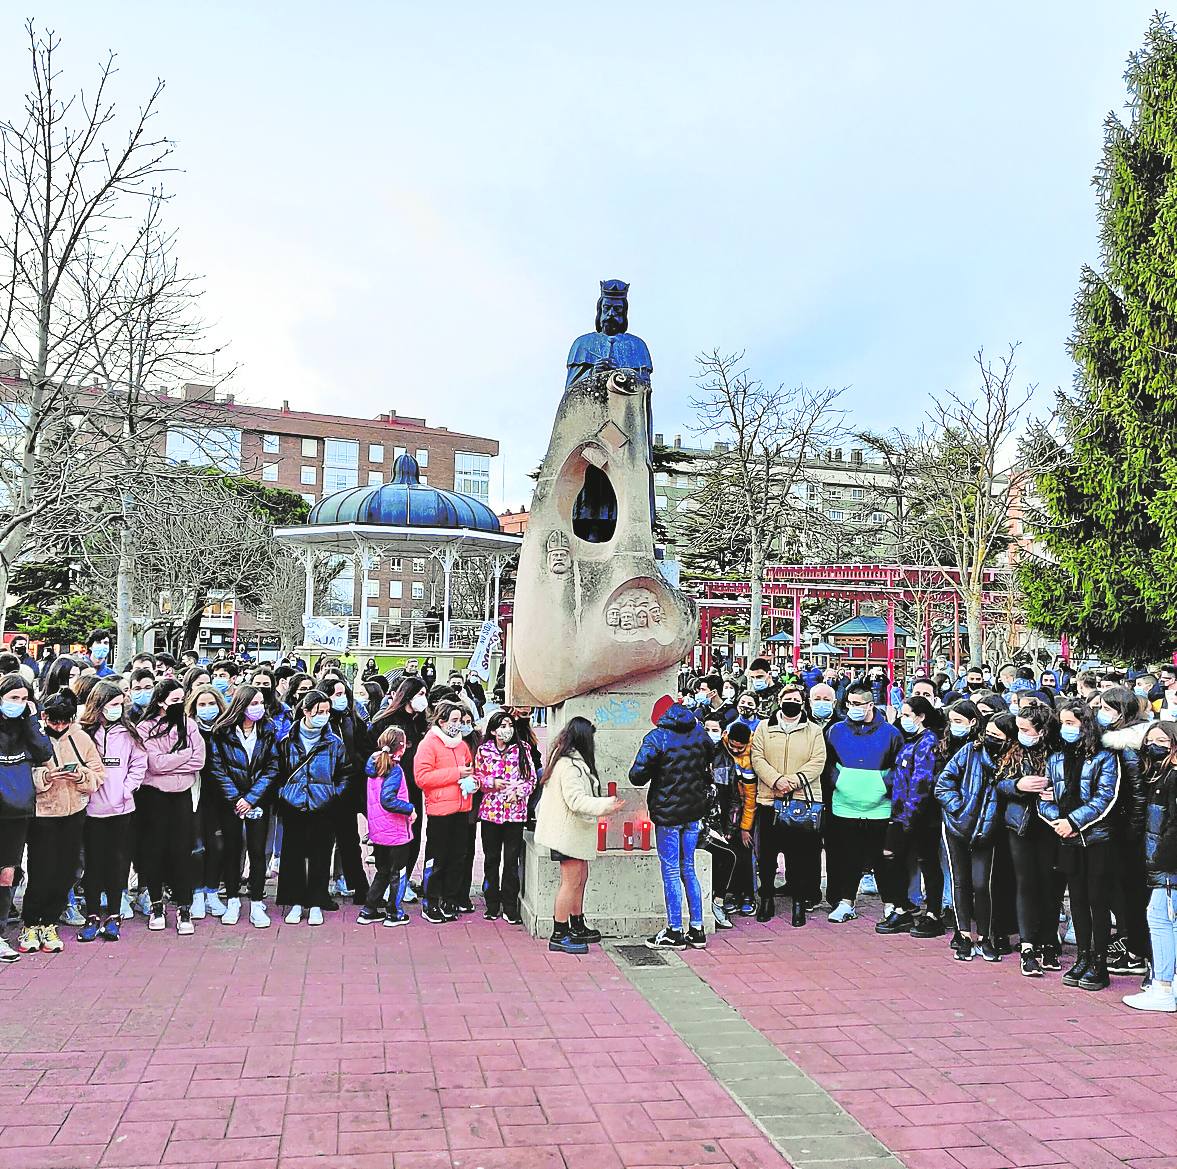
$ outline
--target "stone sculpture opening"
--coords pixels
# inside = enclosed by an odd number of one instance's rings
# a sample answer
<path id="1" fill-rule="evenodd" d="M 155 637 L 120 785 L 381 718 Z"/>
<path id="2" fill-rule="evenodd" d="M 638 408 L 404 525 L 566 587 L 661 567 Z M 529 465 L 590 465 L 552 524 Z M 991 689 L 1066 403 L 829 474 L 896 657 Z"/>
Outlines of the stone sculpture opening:
<path id="1" fill-rule="evenodd" d="M 597 467 L 590 464 L 585 467 L 584 483 L 573 504 L 572 528 L 575 535 L 586 543 L 602 544 L 611 541 L 617 529 L 618 506 L 617 495 L 607 474 Z"/>

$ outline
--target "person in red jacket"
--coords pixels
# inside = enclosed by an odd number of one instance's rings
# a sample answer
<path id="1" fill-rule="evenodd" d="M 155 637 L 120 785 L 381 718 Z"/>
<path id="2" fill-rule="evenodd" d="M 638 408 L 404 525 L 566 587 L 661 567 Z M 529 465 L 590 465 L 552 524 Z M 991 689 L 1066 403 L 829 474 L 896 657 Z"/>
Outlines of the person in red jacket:
<path id="1" fill-rule="evenodd" d="M 459 703 L 443 701 L 438 707 L 432 727 L 419 746 L 414 762 L 415 780 L 423 793 L 427 819 L 427 846 L 434 865 L 424 892 L 422 915 L 426 920 L 436 924 L 457 919 L 457 904 L 468 897 L 469 891 L 459 888 L 466 868 L 464 863 L 468 841 L 468 826 L 473 794 L 479 786 L 473 774 L 473 760 L 462 734 L 462 717 L 467 708 Z"/>

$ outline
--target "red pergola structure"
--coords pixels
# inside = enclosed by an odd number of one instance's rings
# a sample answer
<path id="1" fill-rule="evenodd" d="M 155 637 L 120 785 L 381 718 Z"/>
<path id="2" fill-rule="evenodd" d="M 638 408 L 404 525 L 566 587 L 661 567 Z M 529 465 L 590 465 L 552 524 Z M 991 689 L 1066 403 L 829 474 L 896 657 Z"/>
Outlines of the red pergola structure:
<path id="1" fill-rule="evenodd" d="M 887 677 L 894 678 L 896 602 L 926 604 L 923 640 L 925 661 L 931 658 L 931 605 L 952 605 L 955 660 L 960 661 L 960 570 L 935 566 L 892 565 L 767 565 L 765 570 L 764 595 L 769 605 L 781 597 L 792 600 L 793 642 L 793 664 L 796 669 L 801 655 L 800 606 L 803 598 L 848 600 L 854 602 L 886 603 L 887 653 Z M 742 581 L 710 580 L 702 582 L 703 596 L 699 601 L 700 629 L 704 670 L 711 667 L 711 625 L 715 616 L 750 608 L 751 582 Z M 1007 580 L 1010 574 L 1006 569 L 987 569 L 983 577 L 987 585 Z M 999 599 L 997 593 L 987 591 L 982 594 L 982 605 L 991 605 Z M 766 607 L 766 613 L 784 615 L 788 610 Z"/>

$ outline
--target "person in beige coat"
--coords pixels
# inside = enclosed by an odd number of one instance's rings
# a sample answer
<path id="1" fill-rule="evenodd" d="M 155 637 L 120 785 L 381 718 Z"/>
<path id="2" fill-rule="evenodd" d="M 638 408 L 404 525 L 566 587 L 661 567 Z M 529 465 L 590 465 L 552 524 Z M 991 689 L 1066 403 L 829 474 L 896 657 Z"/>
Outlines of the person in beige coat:
<path id="1" fill-rule="evenodd" d="M 585 718 L 574 716 L 557 736 L 551 747 L 536 818 L 535 839 L 537 845 L 551 849 L 553 858 L 561 863 L 561 883 L 555 897 L 553 933 L 549 942 L 549 950 L 574 954 L 586 954 L 589 941 L 600 942 L 601 934 L 585 925 L 583 914 L 584 893 L 588 877 L 588 862 L 595 854 L 598 819 L 621 809 L 621 799 L 600 796 L 596 772 L 594 744 L 595 726 Z"/>
<path id="2" fill-rule="evenodd" d="M 751 745 L 752 768 L 758 780 L 755 801 L 756 868 L 758 876 L 758 921 L 767 922 L 775 915 L 774 886 L 778 855 L 784 853 L 786 880 L 793 898 L 792 925 L 805 925 L 806 899 L 816 897 L 820 891 L 820 838 L 818 832 L 777 823 L 776 805 L 795 796 L 821 801 L 820 779 L 826 760 L 825 740 L 820 726 L 808 717 L 804 692 L 798 684 L 786 683 L 781 689 L 775 710 L 754 729 Z"/>

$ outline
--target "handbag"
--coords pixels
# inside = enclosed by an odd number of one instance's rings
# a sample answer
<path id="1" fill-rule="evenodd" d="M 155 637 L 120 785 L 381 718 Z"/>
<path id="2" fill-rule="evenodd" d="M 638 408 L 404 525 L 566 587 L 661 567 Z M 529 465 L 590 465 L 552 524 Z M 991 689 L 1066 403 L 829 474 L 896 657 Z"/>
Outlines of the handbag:
<path id="1" fill-rule="evenodd" d="M 825 807 L 823 801 L 814 798 L 810 780 L 804 779 L 804 796 L 799 792 L 792 793 L 788 799 L 774 801 L 777 823 L 808 832 L 820 832 L 824 823 Z"/>

